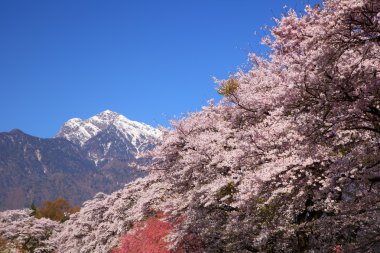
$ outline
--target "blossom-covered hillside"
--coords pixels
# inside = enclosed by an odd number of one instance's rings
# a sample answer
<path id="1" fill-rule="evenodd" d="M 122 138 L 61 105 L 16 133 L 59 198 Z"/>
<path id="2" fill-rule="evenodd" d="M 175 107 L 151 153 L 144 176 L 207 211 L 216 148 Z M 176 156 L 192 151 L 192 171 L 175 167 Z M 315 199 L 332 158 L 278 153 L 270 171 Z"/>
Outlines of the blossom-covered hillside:
<path id="1" fill-rule="evenodd" d="M 263 41 L 272 49 L 267 58 L 250 54 L 252 68 L 247 72 L 240 71 L 226 80 L 219 81 L 218 92 L 225 97 L 219 104 L 211 103 L 202 110 L 172 123 L 172 129 L 163 129 L 163 141 L 149 154 L 155 158 L 155 163 L 144 168 L 150 172 L 149 176 L 127 185 L 124 189 L 109 195 L 99 194 L 62 225 L 62 229 L 51 235 L 49 245 L 61 252 L 128 252 L 128 244 L 137 239 L 143 223 L 149 230 L 152 218 L 167 221 L 170 234 L 161 239 L 170 245 L 159 252 L 379 252 L 380 246 L 380 110 L 380 2 L 376 0 L 326 0 L 323 6 L 307 7 L 302 15 L 292 11 L 277 21 L 277 25 Z"/>

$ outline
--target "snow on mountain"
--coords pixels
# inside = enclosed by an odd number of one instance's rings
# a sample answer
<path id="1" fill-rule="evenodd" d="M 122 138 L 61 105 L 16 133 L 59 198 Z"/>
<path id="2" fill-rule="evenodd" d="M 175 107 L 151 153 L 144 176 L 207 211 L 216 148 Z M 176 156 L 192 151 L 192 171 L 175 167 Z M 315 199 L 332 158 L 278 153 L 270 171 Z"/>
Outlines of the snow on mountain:
<path id="1" fill-rule="evenodd" d="M 106 131 L 110 129 L 115 129 L 117 132 L 122 134 L 122 138 L 126 140 L 136 147 L 138 153 L 144 146 L 143 144 L 159 138 L 161 134 L 159 130 L 149 125 L 128 119 L 124 116 L 115 112 L 108 110 L 106 110 L 88 119 L 84 120 L 77 118 L 71 119 L 64 123 L 64 124 L 56 136 L 64 138 L 72 142 L 83 146 L 91 139 L 103 131 Z"/>

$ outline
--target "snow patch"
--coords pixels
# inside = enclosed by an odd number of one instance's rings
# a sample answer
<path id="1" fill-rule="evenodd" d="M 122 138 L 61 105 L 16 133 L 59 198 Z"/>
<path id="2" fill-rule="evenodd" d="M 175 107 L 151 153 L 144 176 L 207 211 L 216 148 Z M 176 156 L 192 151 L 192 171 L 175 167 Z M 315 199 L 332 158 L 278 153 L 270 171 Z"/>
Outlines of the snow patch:
<path id="1" fill-rule="evenodd" d="M 41 162 L 42 158 L 42 157 L 41 153 L 39 149 L 38 148 L 35 152 L 36 157 L 39 162 Z"/>

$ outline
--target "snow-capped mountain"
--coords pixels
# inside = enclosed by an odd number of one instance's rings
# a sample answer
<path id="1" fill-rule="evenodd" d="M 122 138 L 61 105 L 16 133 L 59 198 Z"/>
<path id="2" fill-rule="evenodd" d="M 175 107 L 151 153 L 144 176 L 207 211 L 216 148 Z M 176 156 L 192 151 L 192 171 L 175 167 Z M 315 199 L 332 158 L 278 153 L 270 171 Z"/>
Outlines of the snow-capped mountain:
<path id="1" fill-rule="evenodd" d="M 0 179 L 0 210 L 14 208 L 29 207 L 32 202 L 38 205 L 45 200 L 51 200 L 60 196 L 67 198 L 70 202 L 77 205 L 90 198 L 97 192 L 111 193 L 137 178 L 144 176 L 142 172 L 131 167 L 130 163 L 143 164 L 150 161 L 139 157 L 141 152 L 153 148 L 154 144 L 160 137 L 160 131 L 146 124 L 132 121 L 117 113 L 108 110 L 86 120 L 75 118 L 64 123 L 56 138 L 44 139 L 28 135 L 18 130 L 14 130 L 9 133 L 0 133 L 0 171 L 2 175 Z"/>
<path id="2" fill-rule="evenodd" d="M 160 131 L 146 124 L 130 120 L 124 116 L 115 112 L 108 110 L 106 110 L 88 119 L 84 120 L 77 118 L 70 119 L 64 124 L 56 136 L 57 137 L 62 137 L 72 142 L 83 146 L 92 138 L 102 132 L 106 131 L 111 132 L 109 131 L 117 132 L 120 138 L 127 140 L 136 148 L 136 152 L 138 152 L 145 149 L 144 145 L 147 143 L 160 137 Z"/>
<path id="3" fill-rule="evenodd" d="M 64 138 L 80 146 L 86 155 L 95 162 L 98 167 L 103 168 L 113 167 L 117 164 L 119 168 L 122 163 L 126 167 L 131 161 L 135 162 L 138 158 L 140 152 L 148 150 L 153 147 L 153 143 L 159 139 L 161 131 L 146 124 L 130 120 L 118 113 L 106 110 L 88 119 L 84 120 L 77 118 L 71 119 L 66 122 L 56 136 L 57 137 Z"/>

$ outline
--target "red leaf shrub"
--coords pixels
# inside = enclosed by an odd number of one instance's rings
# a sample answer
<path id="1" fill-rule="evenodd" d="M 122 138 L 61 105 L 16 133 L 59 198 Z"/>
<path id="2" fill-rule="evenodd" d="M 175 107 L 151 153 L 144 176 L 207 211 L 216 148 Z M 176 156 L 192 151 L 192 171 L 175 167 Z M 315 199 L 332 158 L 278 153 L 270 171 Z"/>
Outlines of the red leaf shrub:
<path id="1" fill-rule="evenodd" d="M 112 253 L 182 253 L 182 250 L 168 250 L 170 243 L 165 240 L 165 237 L 174 229 L 174 225 L 169 222 L 163 219 L 167 216 L 161 212 L 155 216 L 150 218 L 149 218 L 143 222 L 137 224 L 133 232 L 122 236 L 121 240 L 121 244 L 120 248 L 116 248 L 112 250 Z"/>
<path id="2" fill-rule="evenodd" d="M 337 244 L 335 247 L 335 252 L 338 253 L 344 253 L 341 247 L 342 246 Z"/>

